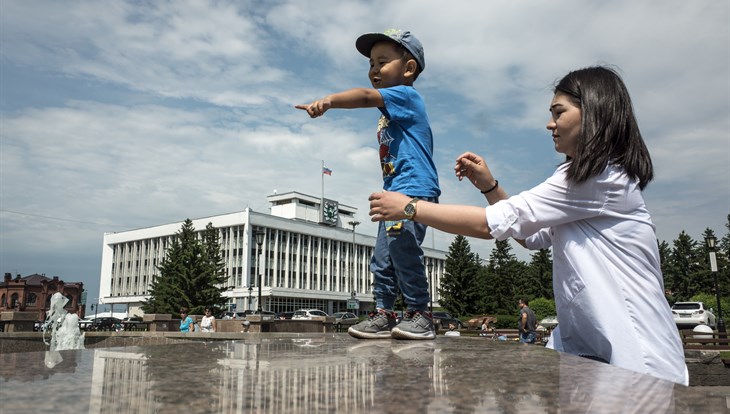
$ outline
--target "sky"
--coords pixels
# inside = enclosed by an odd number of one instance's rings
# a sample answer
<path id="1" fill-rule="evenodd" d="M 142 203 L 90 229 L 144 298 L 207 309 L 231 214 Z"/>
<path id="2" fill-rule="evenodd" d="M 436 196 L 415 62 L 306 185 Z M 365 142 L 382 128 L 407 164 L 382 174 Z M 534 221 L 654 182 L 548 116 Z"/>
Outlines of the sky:
<path id="1" fill-rule="evenodd" d="M 660 239 L 671 243 L 683 230 L 698 241 L 707 227 L 723 237 L 730 207 L 730 2 L 713 0 L 613 1 L 550 0 L 477 2 L 420 0 L 392 1 L 40 1 L 5 0 L 0 3 L 0 271 L 24 276 L 36 273 L 84 283 L 90 299 L 98 295 L 103 234 L 250 209 L 268 213 L 267 195 L 292 191 L 321 196 L 322 160 L 333 173 L 325 178 L 325 196 L 357 208 L 358 232 L 375 236 L 376 226 L 368 218 L 368 195 L 382 188 L 375 135 L 379 112 L 375 109 L 333 110 L 314 120 L 293 107 L 351 87 L 369 87 L 368 62 L 353 46 L 358 35 L 395 28 L 412 31 L 424 44 L 426 67 L 415 85 L 424 97 L 434 135 L 434 156 L 442 189 L 441 203 L 485 205 L 485 199 L 469 182 L 459 182 L 452 173 L 456 157 L 467 150 L 483 155 L 501 186 L 512 195 L 531 188 L 549 177 L 563 158 L 556 153 L 546 125 L 553 84 L 571 70 L 599 64 L 616 66 L 627 84 L 644 138 L 654 161 L 655 179 L 643 192 Z M 447 250 L 454 236 L 434 231 L 424 245 Z M 488 259 L 494 242 L 469 238 L 473 251 Z M 531 255 L 515 244 L 513 252 L 524 261 Z"/>

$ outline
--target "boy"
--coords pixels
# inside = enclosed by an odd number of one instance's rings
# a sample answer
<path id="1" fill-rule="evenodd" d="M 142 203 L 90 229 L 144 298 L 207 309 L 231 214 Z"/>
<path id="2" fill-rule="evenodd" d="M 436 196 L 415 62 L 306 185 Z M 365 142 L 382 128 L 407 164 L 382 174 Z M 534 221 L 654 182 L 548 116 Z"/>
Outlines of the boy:
<path id="1" fill-rule="evenodd" d="M 370 60 L 369 78 L 374 89 L 358 88 L 344 91 L 296 108 L 305 110 L 313 118 L 321 116 L 331 108 L 354 108 L 377 107 L 381 113 L 377 131 L 380 158 L 385 190 L 403 192 L 413 198 L 404 210 L 407 220 L 380 223 L 376 244 L 370 267 L 375 278 L 374 287 L 377 311 L 368 319 L 349 328 L 348 333 L 356 338 L 365 339 L 393 338 L 400 339 L 435 339 L 435 331 L 428 309 L 429 291 L 423 263 L 423 252 L 420 246 L 424 238 L 427 227 L 411 220 L 416 214 L 418 200 L 438 201 L 440 190 L 435 166 L 432 159 L 433 139 L 423 100 L 412 84 L 425 67 L 423 48 L 419 40 L 407 31 L 391 29 L 381 33 L 366 33 L 356 40 L 356 49 Z M 397 325 L 393 309 L 399 287 L 408 308 L 405 318 Z"/>

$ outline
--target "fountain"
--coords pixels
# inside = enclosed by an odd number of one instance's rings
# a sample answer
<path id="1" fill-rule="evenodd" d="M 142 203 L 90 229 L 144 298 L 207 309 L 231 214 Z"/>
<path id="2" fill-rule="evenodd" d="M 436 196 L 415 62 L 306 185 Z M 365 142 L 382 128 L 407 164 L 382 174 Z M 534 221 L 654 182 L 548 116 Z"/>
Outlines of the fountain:
<path id="1" fill-rule="evenodd" d="M 52 368 L 62 361 L 62 357 L 58 351 L 67 350 L 84 349 L 84 343 L 85 337 L 79 328 L 79 319 L 77 314 L 68 314 L 64 308 L 69 300 L 57 291 L 51 298 L 51 304 L 49 312 L 43 326 L 43 342 L 51 348 L 46 352 L 45 362 L 47 367 Z M 46 341 L 46 333 L 51 331 L 51 338 L 50 343 Z"/>

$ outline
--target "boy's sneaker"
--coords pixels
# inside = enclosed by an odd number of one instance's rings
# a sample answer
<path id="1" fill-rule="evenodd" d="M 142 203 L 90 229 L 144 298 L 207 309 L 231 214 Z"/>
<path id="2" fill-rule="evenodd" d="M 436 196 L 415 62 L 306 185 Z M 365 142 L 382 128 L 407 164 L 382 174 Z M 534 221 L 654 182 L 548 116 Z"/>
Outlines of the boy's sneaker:
<path id="1" fill-rule="evenodd" d="M 396 325 L 394 312 L 387 312 L 382 309 L 377 312 L 370 314 L 368 319 L 350 327 L 348 330 L 349 335 L 361 339 L 387 339 L 391 337 L 391 330 Z"/>
<path id="2" fill-rule="evenodd" d="M 425 339 L 435 339 L 436 335 L 431 315 L 424 311 L 408 311 L 402 321 L 395 327 L 391 330 L 391 337 L 397 339 L 410 339 L 414 340 Z"/>

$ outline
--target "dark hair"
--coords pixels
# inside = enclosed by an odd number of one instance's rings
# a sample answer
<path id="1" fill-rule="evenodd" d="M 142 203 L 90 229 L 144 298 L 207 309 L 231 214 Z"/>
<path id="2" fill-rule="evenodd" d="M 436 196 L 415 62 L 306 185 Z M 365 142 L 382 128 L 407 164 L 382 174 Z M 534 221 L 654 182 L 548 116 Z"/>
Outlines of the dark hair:
<path id="1" fill-rule="evenodd" d="M 576 183 L 580 183 L 603 172 L 609 162 L 620 165 L 628 176 L 637 181 L 642 191 L 653 178 L 653 165 L 647 148 L 642 138 L 633 110 L 631 99 L 623 81 L 613 68 L 598 66 L 571 71 L 556 84 L 553 92 L 567 94 L 581 109 L 581 135 L 577 143 L 574 157 L 566 173 L 567 178 Z"/>
<path id="2" fill-rule="evenodd" d="M 527 306 L 529 305 L 529 302 L 527 298 L 525 297 L 523 297 L 519 299 L 519 302 Z"/>

